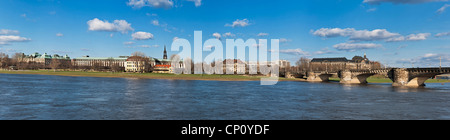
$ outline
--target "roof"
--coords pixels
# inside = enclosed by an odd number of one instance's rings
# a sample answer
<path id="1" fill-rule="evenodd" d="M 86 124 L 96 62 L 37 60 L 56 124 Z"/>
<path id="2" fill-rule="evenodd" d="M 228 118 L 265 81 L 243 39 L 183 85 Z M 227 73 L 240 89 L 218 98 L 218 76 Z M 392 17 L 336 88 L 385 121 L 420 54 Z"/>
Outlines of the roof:
<path id="1" fill-rule="evenodd" d="M 347 58 L 343 57 L 340 57 L 336 58 L 315 58 L 310 61 L 312 62 L 348 62 L 349 60 Z"/>
<path id="2" fill-rule="evenodd" d="M 134 56 L 132 56 L 128 58 L 127 57 L 126 61 L 141 61 L 150 60 L 150 58 L 146 57 Z"/>
<path id="3" fill-rule="evenodd" d="M 54 54 L 53 56 L 46 53 L 42 54 L 40 54 L 36 52 L 36 53 L 29 55 L 24 55 L 25 57 L 30 58 L 36 58 L 51 59 L 69 59 L 71 58 L 67 55 L 63 56 L 57 55 L 59 54 Z"/>
<path id="4" fill-rule="evenodd" d="M 170 65 L 155 65 L 156 68 L 169 68 L 173 66 Z"/>
<path id="5" fill-rule="evenodd" d="M 246 63 L 238 59 L 227 59 L 222 62 L 227 63 L 231 61 L 233 63 L 244 64 Z"/>

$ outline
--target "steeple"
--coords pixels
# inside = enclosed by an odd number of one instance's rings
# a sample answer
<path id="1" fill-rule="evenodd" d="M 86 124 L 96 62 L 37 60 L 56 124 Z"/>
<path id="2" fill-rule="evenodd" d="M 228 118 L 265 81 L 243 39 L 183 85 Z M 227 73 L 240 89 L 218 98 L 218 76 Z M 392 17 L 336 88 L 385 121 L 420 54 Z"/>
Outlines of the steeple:
<path id="1" fill-rule="evenodd" d="M 364 55 L 364 59 L 367 59 L 367 56 L 365 51 Z"/>
<path id="2" fill-rule="evenodd" d="M 168 59 L 167 56 L 166 46 L 164 46 L 164 54 L 163 59 Z"/>

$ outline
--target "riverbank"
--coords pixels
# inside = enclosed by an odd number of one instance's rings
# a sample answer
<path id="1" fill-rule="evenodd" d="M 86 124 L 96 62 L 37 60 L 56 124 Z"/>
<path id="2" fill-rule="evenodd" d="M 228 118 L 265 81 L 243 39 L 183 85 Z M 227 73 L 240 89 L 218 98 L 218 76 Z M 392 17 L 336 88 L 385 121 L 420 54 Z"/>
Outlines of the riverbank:
<path id="1" fill-rule="evenodd" d="M 63 71 L 41 70 L 35 70 L 13 71 L 8 71 L 0 70 L 0 74 L 22 74 L 45 75 L 67 76 L 84 77 L 96 77 L 119 78 L 133 78 L 152 79 L 156 79 L 179 80 L 199 80 L 222 81 L 258 81 L 266 77 L 260 76 L 256 76 L 234 75 L 196 75 L 192 74 L 186 75 L 164 74 L 150 73 L 124 73 L 102 72 L 94 72 L 72 71 Z M 302 79 L 294 79 L 280 78 L 279 81 L 306 81 Z"/>
<path id="2" fill-rule="evenodd" d="M 81 77 L 95 77 L 118 78 L 131 78 L 152 79 L 156 79 L 179 80 L 195 80 L 218 81 L 258 81 L 262 78 L 267 78 L 263 76 L 231 75 L 196 75 L 192 74 L 188 75 L 163 74 L 151 73 L 124 73 L 102 72 L 94 72 L 72 71 L 63 71 L 41 70 L 32 70 L 14 71 L 10 71 L 0 70 L 0 74 L 21 74 L 44 75 L 68 76 Z M 370 77 L 366 80 L 370 83 L 392 83 L 391 79 L 378 77 Z M 428 83 L 450 83 L 450 80 L 438 79 L 430 79 L 425 82 Z M 279 77 L 279 81 L 307 81 L 304 79 L 291 79 Z M 330 81 L 340 82 L 340 78 L 330 78 Z"/>

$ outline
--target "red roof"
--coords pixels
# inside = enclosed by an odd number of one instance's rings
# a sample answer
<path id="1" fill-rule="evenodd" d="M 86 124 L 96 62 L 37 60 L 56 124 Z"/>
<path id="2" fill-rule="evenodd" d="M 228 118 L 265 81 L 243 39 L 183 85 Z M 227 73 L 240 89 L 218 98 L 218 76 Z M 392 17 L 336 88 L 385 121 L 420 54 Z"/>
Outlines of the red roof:
<path id="1" fill-rule="evenodd" d="M 173 66 L 170 65 L 155 65 L 156 68 L 169 68 Z"/>

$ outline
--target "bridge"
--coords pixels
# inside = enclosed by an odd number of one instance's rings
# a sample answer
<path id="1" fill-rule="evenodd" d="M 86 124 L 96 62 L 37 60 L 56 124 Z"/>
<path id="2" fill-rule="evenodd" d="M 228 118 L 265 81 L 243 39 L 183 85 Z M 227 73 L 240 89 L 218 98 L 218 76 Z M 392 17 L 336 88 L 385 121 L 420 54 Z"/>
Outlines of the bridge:
<path id="1" fill-rule="evenodd" d="M 367 84 L 367 78 L 376 74 L 380 75 L 384 75 L 390 78 L 393 82 L 393 86 L 418 87 L 425 86 L 425 81 L 429 79 L 438 75 L 446 74 L 450 74 L 450 68 L 446 67 L 447 68 L 392 68 L 388 69 L 368 70 L 347 70 L 331 72 L 323 71 L 315 71 L 303 72 L 289 75 L 290 78 L 301 78 L 305 77 L 306 81 L 313 82 L 324 82 L 329 81 L 330 76 L 337 75 L 340 79 L 340 83 L 345 84 Z"/>

